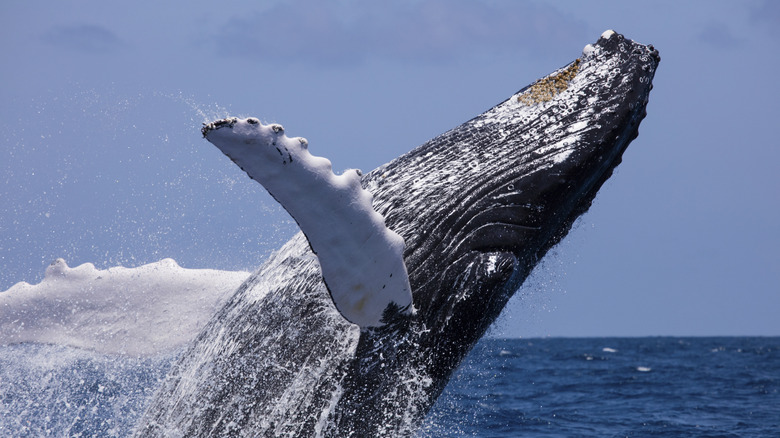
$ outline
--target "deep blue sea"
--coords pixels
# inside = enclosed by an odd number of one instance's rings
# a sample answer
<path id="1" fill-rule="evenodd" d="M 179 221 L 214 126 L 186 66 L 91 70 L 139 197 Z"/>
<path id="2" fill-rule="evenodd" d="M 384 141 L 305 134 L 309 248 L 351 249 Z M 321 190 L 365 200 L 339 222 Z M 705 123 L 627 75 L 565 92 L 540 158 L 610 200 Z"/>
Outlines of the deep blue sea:
<path id="1" fill-rule="evenodd" d="M 780 337 L 662 338 L 605 338 L 483 339 L 457 372 L 417 436 L 430 437 L 780 437 Z M 77 436 L 126 436 L 143 409 L 145 403 L 169 367 L 172 357 L 136 359 L 107 356 L 62 346 L 26 344 L 0 347 L 0 437 Z"/>
<path id="2" fill-rule="evenodd" d="M 780 437 L 780 338 L 736 337 L 689 338 L 654 337 L 650 338 L 597 338 L 493 339 L 483 340 L 460 369 L 430 415 L 428 436 L 527 437 Z"/>

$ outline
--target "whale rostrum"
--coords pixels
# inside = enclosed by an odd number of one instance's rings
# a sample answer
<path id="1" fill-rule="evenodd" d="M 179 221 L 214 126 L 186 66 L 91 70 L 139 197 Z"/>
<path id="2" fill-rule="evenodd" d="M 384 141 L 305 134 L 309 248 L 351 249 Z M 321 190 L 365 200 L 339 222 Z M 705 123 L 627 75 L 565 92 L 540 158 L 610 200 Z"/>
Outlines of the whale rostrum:
<path id="1" fill-rule="evenodd" d="M 657 51 L 608 30 L 575 61 L 532 83 L 491 109 L 359 178 L 361 186 L 373 195 L 373 206 L 388 228 L 405 240 L 403 254 L 415 311 L 362 330 L 342 317 L 332 302 L 317 259 L 304 235 L 298 233 L 251 276 L 217 313 L 173 367 L 136 428 L 136 436 L 408 436 L 414 432 L 447 383 L 454 370 L 488 328 L 540 259 L 566 235 L 576 218 L 587 211 L 598 190 L 621 161 L 623 151 L 637 135 L 660 58 Z M 225 119 L 207 131 L 219 132 L 236 128 L 218 127 L 238 120 Z"/>

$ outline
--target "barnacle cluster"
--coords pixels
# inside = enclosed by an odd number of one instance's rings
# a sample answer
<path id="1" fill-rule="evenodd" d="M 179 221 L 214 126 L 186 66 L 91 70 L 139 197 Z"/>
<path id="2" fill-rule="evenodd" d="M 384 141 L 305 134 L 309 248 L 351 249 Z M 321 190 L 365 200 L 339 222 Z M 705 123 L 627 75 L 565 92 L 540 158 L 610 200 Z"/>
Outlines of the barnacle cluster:
<path id="1" fill-rule="evenodd" d="M 575 77 L 578 72 L 580 63 L 579 57 L 569 66 L 560 73 L 545 78 L 538 81 L 532 85 L 521 95 L 517 98 L 518 102 L 528 105 L 549 101 L 557 95 L 567 89 L 570 81 Z"/>

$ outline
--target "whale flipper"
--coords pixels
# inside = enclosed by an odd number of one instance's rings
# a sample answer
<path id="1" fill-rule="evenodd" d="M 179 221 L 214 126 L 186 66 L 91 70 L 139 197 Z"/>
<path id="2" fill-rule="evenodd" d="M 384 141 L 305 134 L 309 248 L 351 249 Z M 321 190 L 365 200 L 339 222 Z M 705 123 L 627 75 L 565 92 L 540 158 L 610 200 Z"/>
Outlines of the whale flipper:
<path id="1" fill-rule="evenodd" d="M 404 242 L 402 237 L 385 226 L 384 218 L 372 208 L 373 196 L 360 185 L 361 171 L 349 170 L 339 175 L 333 174 L 330 160 L 310 155 L 306 139 L 286 137 L 282 126 L 277 124 L 264 125 L 256 118 L 227 118 L 204 125 L 202 135 L 217 147 L 252 178 L 262 184 L 269 192 L 294 218 L 307 238 L 312 250 L 319 259 L 323 279 L 338 310 L 347 320 L 365 328 L 382 326 L 392 316 L 413 314 L 411 289 L 403 258 Z"/>

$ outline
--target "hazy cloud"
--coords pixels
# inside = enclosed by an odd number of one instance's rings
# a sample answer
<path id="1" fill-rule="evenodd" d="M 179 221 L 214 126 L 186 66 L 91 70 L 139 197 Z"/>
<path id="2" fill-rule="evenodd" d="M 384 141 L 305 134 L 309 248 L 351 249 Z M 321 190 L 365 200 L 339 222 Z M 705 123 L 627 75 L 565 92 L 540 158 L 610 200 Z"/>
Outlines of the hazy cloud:
<path id="1" fill-rule="evenodd" d="M 773 0 L 764 0 L 763 2 L 753 8 L 750 15 L 752 22 L 768 29 L 773 36 L 780 37 L 780 2 Z"/>
<path id="2" fill-rule="evenodd" d="M 735 36 L 729 27 L 725 23 L 719 22 L 711 22 L 704 27 L 698 36 L 700 41 L 720 49 L 734 48 L 742 45 L 743 40 Z"/>
<path id="3" fill-rule="evenodd" d="M 107 53 L 122 47 L 124 45 L 120 39 L 111 31 L 101 26 L 88 24 L 58 27 L 51 30 L 44 35 L 44 40 L 49 43 L 58 47 L 66 49 L 88 53 Z"/>
<path id="4" fill-rule="evenodd" d="M 479 51 L 540 52 L 581 43 L 588 36 L 585 24 L 549 6 L 534 3 L 510 1 L 477 2 L 462 0 L 442 0 L 387 2 L 379 8 L 355 1 L 334 3 L 311 0 L 296 0 L 277 4 L 271 8 L 232 17 L 213 38 L 216 48 L 225 54 L 262 57 L 271 60 L 325 63 L 359 62 L 369 57 L 440 61 L 460 57 L 464 51 Z"/>

